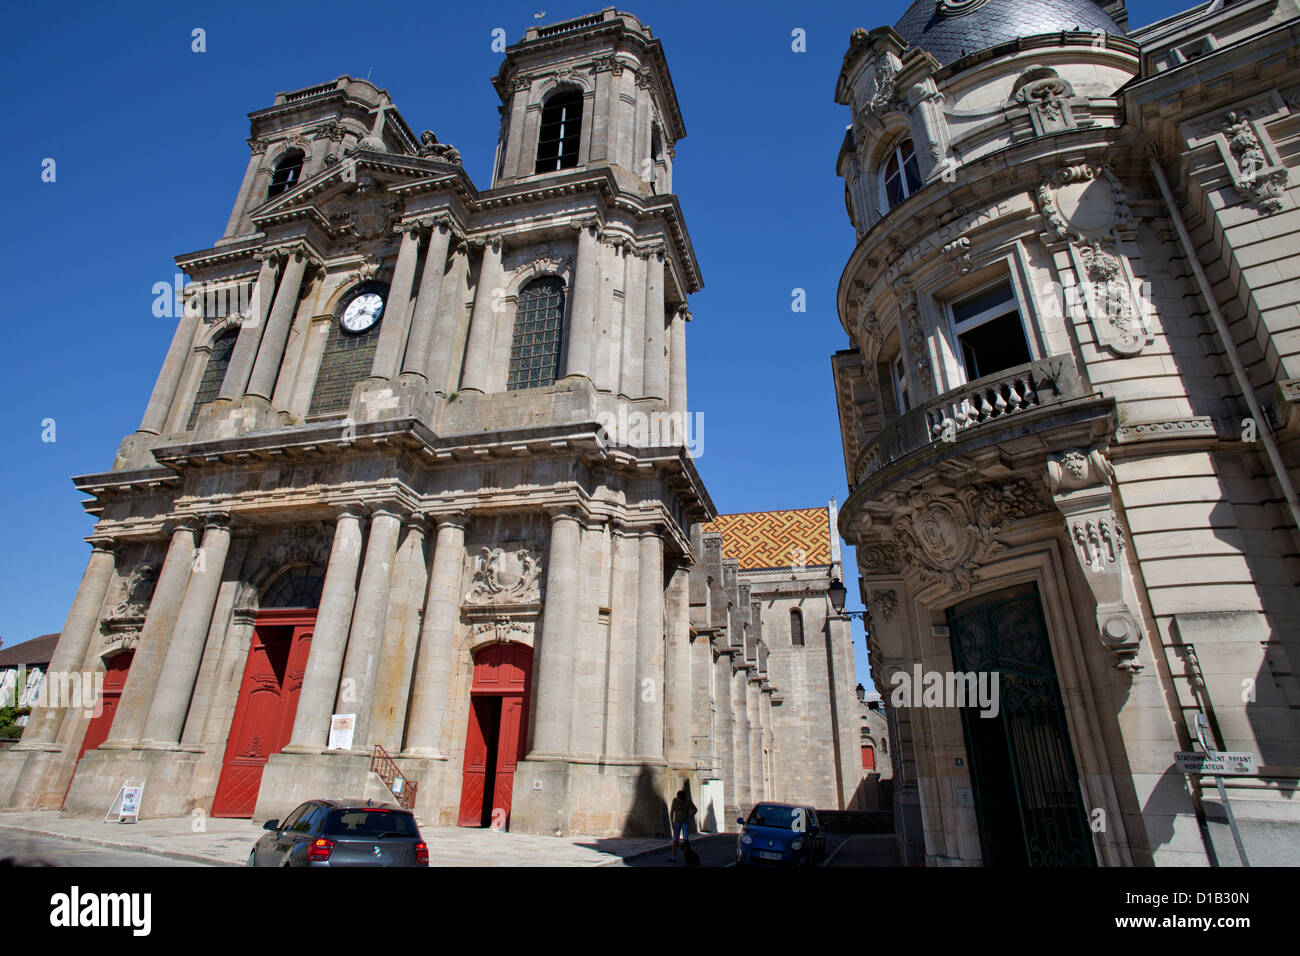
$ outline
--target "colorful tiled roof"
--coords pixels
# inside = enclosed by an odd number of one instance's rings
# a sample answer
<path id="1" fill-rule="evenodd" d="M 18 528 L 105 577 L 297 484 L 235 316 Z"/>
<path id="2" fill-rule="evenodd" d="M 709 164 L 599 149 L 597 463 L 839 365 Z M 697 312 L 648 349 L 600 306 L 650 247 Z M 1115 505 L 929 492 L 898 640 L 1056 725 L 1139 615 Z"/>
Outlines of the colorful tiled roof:
<path id="1" fill-rule="evenodd" d="M 705 533 L 720 532 L 723 538 L 722 553 L 724 557 L 737 559 L 741 570 L 750 570 L 791 567 L 797 565 L 826 566 L 831 564 L 831 549 L 828 507 L 720 515 L 702 527 Z"/>

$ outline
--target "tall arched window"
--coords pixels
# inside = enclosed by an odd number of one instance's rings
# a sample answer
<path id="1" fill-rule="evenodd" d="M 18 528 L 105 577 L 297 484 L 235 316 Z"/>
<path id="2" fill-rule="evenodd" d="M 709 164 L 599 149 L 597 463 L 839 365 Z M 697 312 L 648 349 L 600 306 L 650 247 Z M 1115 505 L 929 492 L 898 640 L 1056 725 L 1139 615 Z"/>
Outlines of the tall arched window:
<path id="1" fill-rule="evenodd" d="M 347 410 L 354 385 L 371 373 L 388 292 L 387 284 L 371 282 L 359 285 L 341 299 L 335 320 L 331 322 L 328 337 L 314 386 L 307 416 L 329 415 Z"/>
<path id="2" fill-rule="evenodd" d="M 555 94 L 547 100 L 542 110 L 535 172 L 540 173 L 576 167 L 578 163 L 579 143 L 582 118 L 583 94 L 575 90 L 567 90 Z"/>
<path id="3" fill-rule="evenodd" d="M 507 390 L 515 390 L 552 385 L 559 375 L 559 371 L 565 299 L 565 286 L 563 280 L 555 276 L 544 276 L 530 282 L 518 295 L 510 359 Z"/>
<path id="4" fill-rule="evenodd" d="M 801 612 L 798 608 L 790 610 L 790 626 L 791 642 L 792 646 L 803 646 L 805 642 L 804 639 L 803 617 Z"/>
<path id="5" fill-rule="evenodd" d="M 911 139 L 906 139 L 895 145 L 878 171 L 881 185 L 882 214 L 920 190 L 922 183 L 913 143 Z"/>
<path id="6" fill-rule="evenodd" d="M 305 157 L 303 152 L 295 149 L 287 152 L 279 161 L 274 170 L 267 195 L 268 199 L 273 198 L 292 188 L 298 182 L 302 169 Z"/>
<path id="7" fill-rule="evenodd" d="M 288 569 L 275 578 L 267 588 L 261 598 L 260 605 L 261 609 L 282 608 L 318 608 L 323 587 L 324 569 L 315 567 L 296 566 Z"/>
<path id="8" fill-rule="evenodd" d="M 186 430 L 192 430 L 196 422 L 201 406 L 216 399 L 219 395 L 237 339 L 238 328 L 230 328 L 216 337 L 211 344 L 211 351 L 189 415 Z"/>

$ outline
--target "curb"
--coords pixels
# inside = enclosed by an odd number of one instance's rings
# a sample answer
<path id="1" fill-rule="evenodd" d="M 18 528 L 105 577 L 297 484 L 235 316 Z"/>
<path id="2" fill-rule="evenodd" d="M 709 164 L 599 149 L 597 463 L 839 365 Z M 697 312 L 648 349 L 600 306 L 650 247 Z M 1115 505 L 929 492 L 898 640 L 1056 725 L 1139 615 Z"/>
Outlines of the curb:
<path id="1" fill-rule="evenodd" d="M 160 850 L 154 847 L 117 842 L 81 835 L 76 835 L 7 824 L 0 824 L 0 831 L 6 831 L 44 837 L 126 851 L 144 853 L 150 855 L 216 866 L 239 867 L 242 863 L 215 860 L 210 856 L 167 850 Z"/>
<path id="2" fill-rule="evenodd" d="M 671 841 L 633 853 L 615 860 L 604 861 L 593 865 L 600 866 L 616 866 L 627 861 L 671 850 L 673 845 Z M 700 839 L 707 839 L 729 835 L 725 833 L 698 833 L 694 835 Z"/>
<path id="3" fill-rule="evenodd" d="M 852 839 L 852 835 L 847 835 L 821 863 L 822 868 L 829 867 L 836 856 Z"/>

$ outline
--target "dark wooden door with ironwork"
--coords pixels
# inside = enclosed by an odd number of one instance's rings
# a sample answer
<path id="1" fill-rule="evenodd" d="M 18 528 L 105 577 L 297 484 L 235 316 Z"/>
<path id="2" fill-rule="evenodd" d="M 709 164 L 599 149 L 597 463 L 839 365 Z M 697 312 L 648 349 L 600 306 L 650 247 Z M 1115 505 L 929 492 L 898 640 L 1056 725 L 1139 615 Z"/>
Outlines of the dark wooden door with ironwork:
<path id="1" fill-rule="evenodd" d="M 282 749 L 290 740 L 314 625 L 315 610 L 273 611 L 259 615 L 252 640 L 224 757 L 223 767 L 212 808 L 213 817 L 251 817 L 255 807 L 263 771 L 268 757 Z"/>
<path id="2" fill-rule="evenodd" d="M 1027 586 L 987 603 L 966 602 L 947 611 L 955 671 L 996 675 L 997 716 L 981 716 L 992 708 L 962 707 L 962 714 L 985 864 L 1008 866 L 1095 866 L 1095 856 L 1046 627 L 1036 588 Z"/>
<path id="3" fill-rule="evenodd" d="M 532 658 L 532 650 L 525 645 L 511 643 L 488 646 L 476 654 L 463 771 L 462 794 L 458 826 L 508 828 L 517 762 L 524 756 Z"/>

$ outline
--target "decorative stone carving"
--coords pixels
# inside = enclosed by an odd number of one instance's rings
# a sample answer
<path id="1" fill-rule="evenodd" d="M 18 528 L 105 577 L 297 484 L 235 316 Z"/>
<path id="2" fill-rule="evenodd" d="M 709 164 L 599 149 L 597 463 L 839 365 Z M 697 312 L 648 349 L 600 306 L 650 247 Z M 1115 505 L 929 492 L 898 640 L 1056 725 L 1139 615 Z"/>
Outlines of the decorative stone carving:
<path id="1" fill-rule="evenodd" d="M 917 294 L 911 286 L 911 278 L 903 275 L 899 281 L 902 288 L 900 295 L 902 322 L 907 338 L 907 344 L 918 379 L 923 391 L 923 399 L 936 395 L 936 385 L 921 318 Z"/>
<path id="2" fill-rule="evenodd" d="M 864 575 L 877 575 L 896 574 L 902 569 L 903 557 L 895 540 L 872 544 L 863 545 L 858 547 L 859 562 Z"/>
<path id="3" fill-rule="evenodd" d="M 1130 608 L 1136 605 L 1124 558 L 1124 534 L 1113 508 L 1111 485 L 1114 470 L 1100 450 L 1071 448 L 1047 460 L 1044 479 L 1057 507 L 1064 515 L 1068 537 L 1097 604 L 1096 617 L 1100 641 L 1113 654 L 1115 668 L 1131 672 L 1140 671 L 1137 653 L 1142 637 L 1141 626 Z"/>
<path id="4" fill-rule="evenodd" d="M 1256 202 L 1261 213 L 1268 215 L 1279 211 L 1283 205 L 1282 197 L 1288 178 L 1288 171 L 1284 165 L 1270 163 L 1263 144 L 1249 115 L 1234 111 L 1229 113 L 1219 127 L 1226 140 L 1230 158 L 1228 163 L 1235 187 L 1244 200 Z"/>
<path id="5" fill-rule="evenodd" d="M 960 237 L 944 245 L 944 252 L 952 262 L 959 274 L 964 275 L 970 272 L 972 268 L 971 245 L 970 239 L 966 237 Z"/>
<path id="6" fill-rule="evenodd" d="M 150 563 L 142 563 L 133 569 L 127 581 L 123 600 L 117 604 L 109 614 L 107 619 L 134 618 L 143 618 L 148 608 L 157 579 L 158 569 Z"/>
<path id="7" fill-rule="evenodd" d="M 271 142 L 268 138 L 248 138 L 247 141 L 253 154 L 257 155 L 261 155 L 265 154 Z"/>
<path id="8" fill-rule="evenodd" d="M 885 622 L 891 622 L 898 613 L 898 600 L 896 592 L 891 589 L 873 591 L 871 604 Z"/>
<path id="9" fill-rule="evenodd" d="M 1065 242 L 1080 285 L 1086 309 L 1098 344 L 1122 356 L 1137 355 L 1151 340 L 1132 289 L 1132 281 L 1120 249 L 1120 230 L 1128 226 L 1132 215 L 1121 183 L 1107 165 L 1082 164 L 1058 169 L 1054 176 L 1044 177 L 1036 193 L 1041 216 L 1055 239 Z"/>
<path id="10" fill-rule="evenodd" d="M 540 597 L 541 561 L 527 549 L 508 550 L 499 547 L 491 549 L 484 547 L 476 559 L 471 586 L 465 598 L 466 603 L 483 605 L 520 604 L 536 602 Z"/>
<path id="11" fill-rule="evenodd" d="M 336 120 L 330 120 L 319 125 L 311 131 L 315 140 L 327 140 L 337 143 L 342 141 L 348 129 Z"/>
<path id="12" fill-rule="evenodd" d="M 475 646 L 488 642 L 503 643 L 518 642 L 532 646 L 535 627 L 535 621 L 507 616 L 500 616 L 489 620 L 477 621 L 471 625 L 471 643 Z"/>
<path id="13" fill-rule="evenodd" d="M 431 158 L 458 165 L 462 163 L 461 153 L 452 145 L 439 143 L 435 134 L 431 130 L 425 129 L 420 136 L 420 145 L 417 152 L 418 157 Z"/>
<path id="14" fill-rule="evenodd" d="M 1022 74 L 1013 89 L 1012 100 L 1027 107 L 1036 136 L 1077 126 L 1070 100 L 1075 94 L 1072 85 L 1058 76 L 1055 70 L 1045 67 L 1035 67 Z"/>
<path id="15" fill-rule="evenodd" d="M 360 239 L 373 239 L 388 233 L 393 221 L 397 205 L 396 200 L 385 192 L 382 186 L 371 177 L 366 176 L 359 179 L 355 190 L 349 196 L 341 196 L 326 204 L 323 211 L 340 233 L 352 234 Z"/>
<path id="16" fill-rule="evenodd" d="M 901 103 L 896 86 L 896 71 L 889 57 L 884 55 L 879 62 L 873 80 L 873 94 L 865 110 L 877 118 L 887 113 L 901 108 Z"/>

